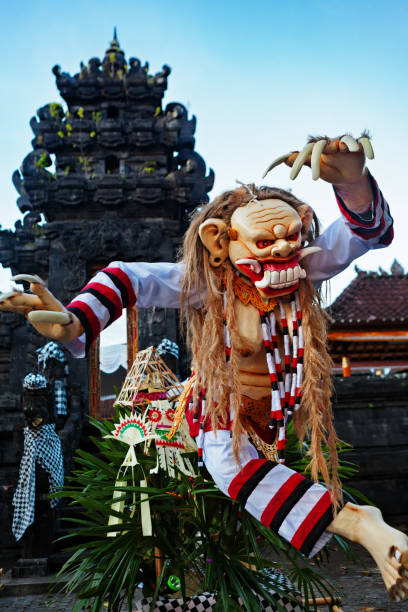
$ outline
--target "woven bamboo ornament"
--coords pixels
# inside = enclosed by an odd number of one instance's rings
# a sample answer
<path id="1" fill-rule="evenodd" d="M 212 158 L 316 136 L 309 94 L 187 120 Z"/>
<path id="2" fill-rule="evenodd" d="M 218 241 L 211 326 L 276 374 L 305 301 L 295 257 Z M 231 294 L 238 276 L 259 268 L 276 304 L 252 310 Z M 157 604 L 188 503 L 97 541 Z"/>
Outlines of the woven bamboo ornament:
<path id="1" fill-rule="evenodd" d="M 129 448 L 125 457 L 118 471 L 115 484 L 111 508 L 113 512 L 123 513 L 125 505 L 125 490 L 127 486 L 126 472 L 130 467 L 131 485 L 135 488 L 134 467 L 139 464 L 135 451 L 135 446 L 142 443 L 146 445 L 146 443 L 157 437 L 152 430 L 151 422 L 144 415 L 131 413 L 131 415 L 120 415 L 119 423 L 115 423 L 115 427 L 111 434 L 104 436 L 106 438 L 111 438 L 127 444 Z M 141 493 L 141 502 L 140 506 L 141 518 L 142 532 L 144 536 L 152 536 L 152 525 L 149 500 L 145 493 Z M 122 518 L 114 514 L 110 514 L 108 522 L 108 526 L 118 525 L 122 523 Z M 136 507 L 136 495 L 133 491 L 133 509 L 130 516 L 133 517 Z M 145 478 L 140 481 L 140 487 L 144 488 L 148 486 Z M 120 532 L 110 531 L 107 537 L 115 537 Z"/>
<path id="2" fill-rule="evenodd" d="M 177 405 L 175 411 L 174 417 L 170 431 L 165 435 L 170 441 L 179 429 L 183 421 L 185 412 L 193 391 L 194 383 L 195 385 L 197 378 L 197 374 L 193 373 L 184 386 L 183 391 L 178 399 Z"/>
<path id="3" fill-rule="evenodd" d="M 196 451 L 197 447 L 194 441 L 189 435 L 188 426 L 184 419 L 173 435 L 171 440 L 167 435 L 171 429 L 175 416 L 175 411 L 171 403 L 167 400 L 160 400 L 152 402 L 146 414 L 151 426 L 152 433 L 156 434 L 155 443 L 157 455 L 157 462 L 156 467 L 150 470 L 150 473 L 158 473 L 159 469 L 165 470 L 172 479 L 176 477 L 175 466 L 180 471 L 186 475 L 192 477 L 196 476 L 193 466 L 188 458 L 183 456 L 183 453 Z"/>
<path id="4" fill-rule="evenodd" d="M 132 366 L 127 375 L 121 390 L 115 402 L 115 406 L 129 406 L 132 410 L 137 406 L 141 406 L 157 400 L 171 399 L 177 396 L 183 391 L 183 387 L 177 378 L 161 358 L 153 346 L 138 352 Z"/>

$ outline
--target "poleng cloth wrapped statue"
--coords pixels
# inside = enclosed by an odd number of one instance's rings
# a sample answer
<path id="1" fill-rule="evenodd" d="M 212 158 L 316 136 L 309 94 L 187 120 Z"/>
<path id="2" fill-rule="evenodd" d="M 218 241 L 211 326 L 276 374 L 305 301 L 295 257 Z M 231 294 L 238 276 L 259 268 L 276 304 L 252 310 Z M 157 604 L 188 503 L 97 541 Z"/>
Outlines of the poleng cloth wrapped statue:
<path id="1" fill-rule="evenodd" d="M 49 421 L 51 400 L 46 378 L 42 374 L 30 373 L 25 376 L 23 383 L 23 401 L 24 415 L 27 425 L 24 429 L 24 451 L 21 459 L 18 483 L 13 498 L 14 512 L 12 530 L 16 540 L 20 540 L 27 528 L 34 522 L 35 516 L 36 490 L 36 465 L 38 464 L 48 475 L 50 494 L 55 492 L 64 485 L 64 466 L 60 439 L 55 430 L 55 424 Z M 49 501 L 51 508 L 55 507 L 59 500 L 52 497 Z"/>

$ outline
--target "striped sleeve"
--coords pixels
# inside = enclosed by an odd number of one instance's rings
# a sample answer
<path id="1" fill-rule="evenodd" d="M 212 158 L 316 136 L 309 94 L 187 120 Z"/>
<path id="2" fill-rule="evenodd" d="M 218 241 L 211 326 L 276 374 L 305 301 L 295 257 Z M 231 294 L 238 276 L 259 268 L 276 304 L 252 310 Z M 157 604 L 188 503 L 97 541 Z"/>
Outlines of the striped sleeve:
<path id="1" fill-rule="evenodd" d="M 377 183 L 370 173 L 368 176 L 370 181 L 373 196 L 373 200 L 370 205 L 368 210 L 361 214 L 351 211 L 346 205 L 341 196 L 339 191 L 334 188 L 336 199 L 340 210 L 347 224 L 352 232 L 364 240 L 377 243 L 383 246 L 389 245 L 393 239 L 393 220 L 390 214 L 389 208 Z"/>
<path id="2" fill-rule="evenodd" d="M 333 508 L 329 491 L 320 484 L 314 483 L 287 467 L 259 457 L 256 450 L 246 438 L 242 439 L 243 448 L 241 456 L 241 465 L 237 466 L 232 454 L 232 443 L 229 431 L 209 431 L 204 434 L 203 457 L 205 465 L 219 488 L 232 499 L 236 500 L 252 515 L 262 523 L 276 532 L 306 556 L 311 557 L 327 544 L 332 535 L 327 529 L 333 519 Z"/>
<path id="3" fill-rule="evenodd" d="M 322 283 L 343 271 L 354 261 L 372 249 L 378 249 L 386 247 L 393 240 L 393 220 L 390 214 L 388 205 L 383 196 L 374 178 L 369 174 L 373 195 L 373 199 L 368 211 L 362 214 L 357 214 L 349 210 L 342 199 L 338 191 L 334 190 L 342 215 L 327 227 L 322 234 L 310 244 L 320 247 L 322 251 L 311 254 L 305 261 L 308 276 L 317 290 Z"/>
<path id="4" fill-rule="evenodd" d="M 182 264 L 133 262 L 113 262 L 106 267 L 99 271 L 66 308 L 72 312 L 79 318 L 84 330 L 84 335 L 66 344 L 67 347 L 75 357 L 82 357 L 87 355 L 90 347 L 100 333 L 104 329 L 121 316 L 122 309 L 134 306 L 137 302 L 139 306 L 147 308 L 153 306 L 175 308 L 179 307 L 180 281 L 183 271 Z"/>
<path id="5" fill-rule="evenodd" d="M 82 290 L 66 308 L 77 316 L 83 327 L 85 334 L 85 354 L 88 354 L 89 348 L 102 330 L 108 326 L 120 316 L 123 308 L 130 307 L 136 304 L 136 295 L 130 278 L 127 272 L 115 263 L 99 271 L 96 275 Z"/>

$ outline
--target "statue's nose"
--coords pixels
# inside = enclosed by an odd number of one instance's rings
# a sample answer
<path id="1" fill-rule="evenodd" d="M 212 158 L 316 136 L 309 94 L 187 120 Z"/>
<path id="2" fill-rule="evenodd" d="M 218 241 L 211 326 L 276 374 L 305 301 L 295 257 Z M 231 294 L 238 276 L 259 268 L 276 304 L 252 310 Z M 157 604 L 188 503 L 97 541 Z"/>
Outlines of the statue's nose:
<path id="1" fill-rule="evenodd" d="M 280 239 L 275 242 L 271 249 L 271 256 L 276 258 L 282 257 L 287 258 L 294 254 L 295 250 L 286 240 Z"/>

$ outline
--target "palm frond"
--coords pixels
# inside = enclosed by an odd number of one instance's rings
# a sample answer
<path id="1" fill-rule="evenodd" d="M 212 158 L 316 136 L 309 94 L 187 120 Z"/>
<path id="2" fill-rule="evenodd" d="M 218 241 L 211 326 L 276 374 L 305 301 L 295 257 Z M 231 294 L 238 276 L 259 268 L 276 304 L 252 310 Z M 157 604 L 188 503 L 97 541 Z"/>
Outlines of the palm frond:
<path id="1" fill-rule="evenodd" d="M 333 588 L 314 568 L 305 566 L 302 556 L 275 533 L 260 523 L 232 500 L 223 495 L 212 482 L 199 475 L 193 479 L 179 472 L 174 479 L 162 471 L 151 476 L 148 471 L 156 465 L 156 452 L 152 444 L 147 457 L 139 447 L 135 447 L 139 464 L 134 467 L 133 479 L 128 472 L 127 485 L 115 487 L 124 503 L 123 511 L 111 509 L 115 484 L 126 450 L 114 440 L 106 437 L 113 428 L 112 422 L 91 420 L 101 437 L 94 437 L 95 453 L 78 450 L 75 468 L 64 489 L 54 496 L 66 498 L 71 506 L 82 508 L 81 516 L 66 519 L 77 528 L 64 538 L 68 544 L 73 537 L 70 548 L 72 555 L 58 574 L 58 579 L 67 581 L 64 590 L 67 594 L 77 593 L 78 606 L 86 605 L 96 612 L 107 602 L 108 610 L 117 611 L 125 600 L 129 612 L 138 583 L 143 583 L 144 595 L 152 597 L 152 607 L 159 596 L 168 591 L 167 581 L 171 575 L 178 575 L 181 585 L 178 597 L 186 598 L 194 584 L 194 590 L 215 592 L 218 610 L 245 610 L 259 611 L 259 598 L 266 600 L 278 610 L 282 609 L 271 591 L 271 582 L 263 569 L 278 566 L 271 558 L 271 553 L 287 567 L 288 576 L 306 601 L 321 596 L 332 596 Z M 289 433 L 288 447 L 288 463 L 303 472 L 308 461 L 305 457 L 307 447 L 299 448 L 293 433 Z M 141 493 L 148 494 L 154 536 L 143 536 L 140 518 Z M 154 549 L 159 549 L 163 560 L 162 572 L 156 578 Z M 355 467 L 346 461 L 341 467 L 343 475 L 354 474 Z M 285 586 L 274 585 L 274 591 L 293 598 Z M 343 540 L 337 539 L 338 546 L 348 555 L 348 548 Z M 118 524 L 108 526 L 109 516 L 116 517 Z M 141 487 L 138 483 L 147 476 L 149 486 Z M 188 454 L 190 459 L 198 472 L 194 455 Z M 358 496 L 351 488 L 349 495 Z"/>

